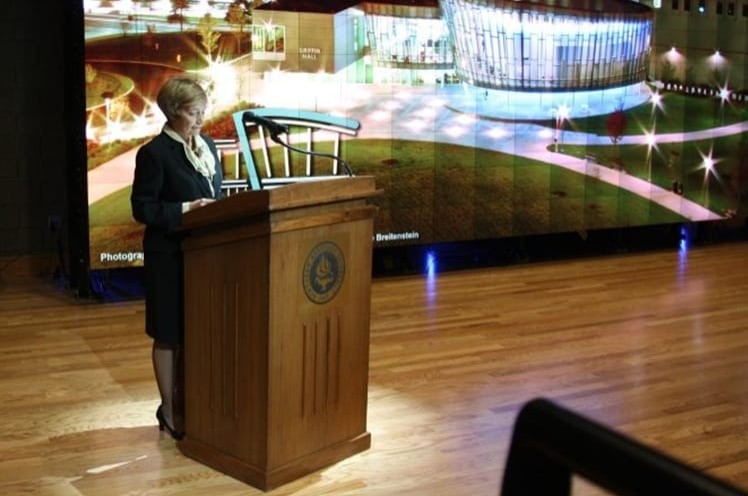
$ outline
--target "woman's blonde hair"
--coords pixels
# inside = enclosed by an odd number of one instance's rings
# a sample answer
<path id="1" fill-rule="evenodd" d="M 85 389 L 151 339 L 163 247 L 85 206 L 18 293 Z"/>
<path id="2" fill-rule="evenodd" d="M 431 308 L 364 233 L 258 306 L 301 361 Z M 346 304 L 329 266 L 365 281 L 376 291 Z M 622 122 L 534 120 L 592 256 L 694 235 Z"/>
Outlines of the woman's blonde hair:
<path id="1" fill-rule="evenodd" d="M 162 112 L 170 119 L 176 116 L 180 107 L 187 105 L 198 103 L 207 104 L 207 94 L 196 80 L 185 76 L 176 76 L 167 80 L 158 92 L 157 99 L 157 103 Z"/>

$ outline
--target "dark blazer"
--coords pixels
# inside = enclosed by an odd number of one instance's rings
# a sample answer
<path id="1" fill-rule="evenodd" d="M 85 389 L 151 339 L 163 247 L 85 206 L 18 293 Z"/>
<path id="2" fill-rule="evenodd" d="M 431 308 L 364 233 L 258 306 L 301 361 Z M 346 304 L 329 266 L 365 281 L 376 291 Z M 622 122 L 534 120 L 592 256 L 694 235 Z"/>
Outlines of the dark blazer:
<path id="1" fill-rule="evenodd" d="M 176 230 L 182 223 L 182 203 L 202 198 L 221 198 L 222 169 L 215 144 L 209 137 L 202 135 L 216 159 L 216 173 L 213 178 L 214 194 L 212 194 L 207 179 L 195 170 L 187 158 L 182 145 L 162 132 L 138 150 L 131 196 L 131 209 L 135 220 L 146 225 L 143 241 L 144 251 L 174 252 L 179 250 L 182 237 Z"/>

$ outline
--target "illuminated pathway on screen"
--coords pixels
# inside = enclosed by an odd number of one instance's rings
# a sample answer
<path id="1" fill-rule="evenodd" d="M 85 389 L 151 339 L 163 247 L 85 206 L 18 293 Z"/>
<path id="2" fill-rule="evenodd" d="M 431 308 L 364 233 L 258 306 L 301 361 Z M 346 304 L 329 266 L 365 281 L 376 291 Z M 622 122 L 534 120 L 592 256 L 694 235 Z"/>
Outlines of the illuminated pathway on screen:
<path id="1" fill-rule="evenodd" d="M 431 87 L 366 87 L 353 85 L 351 90 L 345 89 L 345 98 L 314 97 L 314 110 L 356 118 L 362 123 L 358 138 L 393 139 L 404 137 L 408 139 L 447 143 L 498 151 L 548 163 L 594 177 L 650 200 L 692 221 L 717 220 L 723 217 L 699 204 L 671 191 L 620 171 L 549 150 L 553 137 L 553 130 L 533 123 L 502 121 L 495 119 L 483 119 L 474 115 L 449 110 L 448 105 L 456 98 L 461 98 L 464 92 L 458 85 L 444 89 Z M 253 84 L 253 99 L 265 106 L 280 106 L 303 107 L 303 102 L 311 100 L 307 91 L 296 100 L 278 84 L 280 78 L 287 78 L 287 84 L 297 84 L 294 75 L 285 75 L 273 77 L 266 91 L 261 91 L 262 83 Z M 656 136 L 657 143 L 693 141 L 748 132 L 748 121 L 737 124 L 691 133 L 660 134 Z M 562 132 L 561 139 L 563 144 L 611 145 L 610 137 L 567 131 Z M 647 135 L 625 136 L 620 144 L 646 144 Z"/>
<path id="2" fill-rule="evenodd" d="M 362 85 L 352 85 L 344 89 L 345 98 L 311 97 L 309 92 L 302 92 L 308 109 L 356 118 L 362 123 L 358 138 L 389 139 L 403 137 L 414 140 L 433 141 L 494 150 L 551 164 L 594 177 L 648 199 L 692 221 L 716 220 L 722 217 L 699 204 L 647 181 L 616 170 L 550 150 L 553 130 L 536 124 L 491 120 L 453 111 L 446 107 L 452 95 L 447 91 L 432 87 L 413 88 L 373 87 Z M 114 191 L 131 185 L 135 153 L 134 149 L 89 172 L 89 205 Z M 656 143 L 692 141 L 748 132 L 748 121 L 736 124 L 692 133 L 658 134 Z M 282 101 L 278 100 L 279 91 L 276 79 L 268 85 L 268 91 L 263 90 L 265 80 L 251 82 L 252 99 L 261 105 L 304 108 L 300 101 L 291 101 L 287 93 Z M 610 137 L 567 131 L 562 132 L 561 144 L 593 144 L 610 145 Z M 623 137 L 621 144 L 646 144 L 646 135 Z M 310 99 L 315 102 L 309 109 Z"/>

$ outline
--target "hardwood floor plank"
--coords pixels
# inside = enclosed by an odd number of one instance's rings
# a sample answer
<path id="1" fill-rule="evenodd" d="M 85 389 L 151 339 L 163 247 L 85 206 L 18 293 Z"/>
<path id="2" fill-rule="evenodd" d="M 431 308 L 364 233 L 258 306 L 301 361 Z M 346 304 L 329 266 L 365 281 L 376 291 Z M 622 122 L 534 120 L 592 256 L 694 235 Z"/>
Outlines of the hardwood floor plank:
<path id="1" fill-rule="evenodd" d="M 680 252 L 675 250 L 492 268 L 428 275 L 375 279 L 372 290 L 371 343 L 368 423 L 373 446 L 367 451 L 267 493 L 277 495 L 427 495 L 468 496 L 497 494 L 517 412 L 529 399 L 543 396 L 748 490 L 748 325 L 746 243 L 727 243 Z M 18 282 L 2 280 L 0 294 L 0 488 L 4 494 L 80 495 L 191 494 L 251 495 L 264 493 L 180 455 L 172 440 L 158 431 L 154 413 L 159 400 L 150 363 L 150 340 L 145 336 L 142 300 L 105 303 L 76 300 L 49 282 L 28 279 Z M 575 478 L 576 494 L 605 494 L 598 489 Z"/>

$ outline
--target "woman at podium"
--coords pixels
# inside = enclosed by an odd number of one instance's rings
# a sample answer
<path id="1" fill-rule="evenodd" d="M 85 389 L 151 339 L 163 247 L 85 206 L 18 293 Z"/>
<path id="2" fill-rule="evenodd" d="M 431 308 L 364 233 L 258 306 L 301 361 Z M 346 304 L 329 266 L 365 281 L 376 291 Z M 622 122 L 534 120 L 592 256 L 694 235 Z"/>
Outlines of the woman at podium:
<path id="1" fill-rule="evenodd" d="M 135 220 L 145 225 L 143 241 L 145 281 L 145 331 L 153 339 L 152 360 L 161 403 L 156 412 L 160 430 L 165 430 L 175 439 L 181 439 L 182 434 L 177 421 L 181 413 L 175 397 L 175 386 L 177 382 L 177 356 L 183 341 L 183 286 L 181 236 L 177 231 L 184 213 L 214 201 L 221 196 L 222 172 L 216 146 L 212 139 L 200 132 L 208 100 L 205 91 L 193 78 L 178 76 L 167 80 L 157 94 L 157 104 L 167 119 L 162 131 L 137 151 L 131 198 L 132 214 Z"/>

